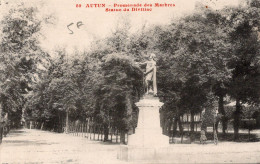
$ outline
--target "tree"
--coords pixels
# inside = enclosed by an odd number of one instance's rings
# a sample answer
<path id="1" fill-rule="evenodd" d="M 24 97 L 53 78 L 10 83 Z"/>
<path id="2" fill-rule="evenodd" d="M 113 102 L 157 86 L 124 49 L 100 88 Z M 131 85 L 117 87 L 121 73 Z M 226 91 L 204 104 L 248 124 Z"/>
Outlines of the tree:
<path id="1" fill-rule="evenodd" d="M 223 22 L 224 18 L 219 12 L 210 9 L 200 8 L 197 12 L 192 15 L 189 15 L 173 23 L 162 31 L 159 35 L 159 39 L 157 49 L 160 51 L 162 58 L 166 59 L 158 63 L 159 66 L 158 71 L 158 76 L 160 76 L 160 72 L 165 78 L 157 84 L 161 90 L 162 97 L 166 95 L 172 97 L 168 100 L 166 99 L 165 103 L 173 100 L 180 110 L 175 110 L 181 113 L 189 112 L 193 115 L 200 112 L 205 107 L 211 92 L 215 91 L 215 94 L 219 96 L 219 111 L 223 113 L 221 99 L 225 95 L 223 91 L 226 87 L 216 87 L 219 86 L 223 86 L 231 77 L 231 71 L 227 65 L 228 61 L 232 57 L 229 53 L 228 49 L 230 45 L 227 41 L 227 33 L 223 30 L 226 30 Z M 180 97 L 180 101 L 174 101 L 176 97 Z M 191 129 L 193 129 L 193 122 L 191 125 Z M 161 73 L 159 70 L 164 69 Z M 173 109 L 178 109 L 176 108 L 170 107 Z M 218 88 L 218 91 L 214 88 Z"/>
<path id="2" fill-rule="evenodd" d="M 138 97 L 138 93 L 142 87 L 142 73 L 140 69 L 131 61 L 129 57 L 128 57 L 123 54 L 119 54 L 117 53 L 106 56 L 106 60 L 101 66 L 101 71 L 103 76 L 100 80 L 100 82 L 97 86 L 95 94 L 96 99 L 95 114 L 95 118 L 97 122 L 102 123 L 105 129 L 107 129 L 109 124 L 119 129 L 121 133 L 121 142 L 125 143 L 125 133 L 135 125 L 137 124 L 132 122 L 137 118 L 133 119 L 134 114 L 137 117 L 134 105 Z M 109 134 L 107 132 L 106 135 L 105 140 Z"/>
<path id="3" fill-rule="evenodd" d="M 259 79 L 260 81 L 259 62 L 259 41 L 258 30 L 259 25 L 260 7 L 247 7 L 239 9 L 234 9 L 230 11 L 229 21 L 230 25 L 233 30 L 229 32 L 229 40 L 232 45 L 230 51 L 235 57 L 229 62 L 229 66 L 232 71 L 232 79 L 229 84 L 228 89 L 229 94 L 236 100 L 236 109 L 233 114 L 234 120 L 234 139 L 237 140 L 239 136 L 239 129 L 241 117 L 242 107 L 243 103 L 255 104 L 259 103 L 260 96 L 259 89 L 260 91 Z"/>
<path id="4" fill-rule="evenodd" d="M 34 80 L 35 76 L 34 74 L 39 64 L 48 54 L 42 51 L 39 45 L 38 38 L 40 31 L 41 25 L 41 21 L 37 20 L 35 16 L 36 12 L 36 8 L 26 8 L 22 5 L 15 9 L 11 9 L 7 15 L 6 14 L 1 22 L 2 26 L 1 30 L 2 34 L 1 42 L 0 55 L 1 68 L 0 81 L 1 81 L 0 100 L 4 112 L 9 114 L 10 118 L 14 118 L 11 120 L 18 124 L 21 118 L 22 113 L 22 109 L 26 100 L 25 95 L 31 90 L 31 86 Z"/>
<path id="5" fill-rule="evenodd" d="M 68 128 L 69 118 L 71 122 L 77 120 L 84 121 L 88 117 L 92 116 L 94 101 L 92 93 L 94 84 L 98 81 L 98 72 L 95 72 L 97 64 L 94 59 L 88 56 L 84 52 L 82 55 L 74 54 L 74 59 L 68 60 L 68 56 L 65 51 L 62 49 L 57 51 L 59 58 L 50 61 L 49 65 L 39 78 L 40 78 L 38 82 L 33 86 L 33 91 L 30 98 L 28 98 L 27 109 L 27 118 L 31 117 L 40 122 L 47 124 L 46 126 L 51 129 L 56 128 L 54 129 L 61 132 L 64 123 L 66 119 L 66 128 Z"/>

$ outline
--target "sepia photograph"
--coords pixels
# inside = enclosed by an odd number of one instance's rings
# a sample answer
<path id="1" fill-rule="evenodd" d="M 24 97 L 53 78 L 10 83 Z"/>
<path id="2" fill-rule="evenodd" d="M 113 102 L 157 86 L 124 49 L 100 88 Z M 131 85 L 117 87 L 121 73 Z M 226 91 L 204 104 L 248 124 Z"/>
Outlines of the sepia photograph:
<path id="1" fill-rule="evenodd" d="M 260 163 L 260 0 L 87 0 L 0 0 L 0 164 L 126 164 L 233 163 Z"/>

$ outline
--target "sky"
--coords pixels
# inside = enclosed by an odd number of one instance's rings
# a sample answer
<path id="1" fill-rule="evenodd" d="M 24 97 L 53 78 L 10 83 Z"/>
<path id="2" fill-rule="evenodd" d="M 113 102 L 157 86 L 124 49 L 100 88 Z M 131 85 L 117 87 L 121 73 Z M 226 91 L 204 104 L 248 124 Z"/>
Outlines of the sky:
<path id="1" fill-rule="evenodd" d="M 133 32 L 139 30 L 146 22 L 146 27 L 153 25 L 157 25 L 168 24 L 173 18 L 177 19 L 185 15 L 190 14 L 195 11 L 195 4 L 199 2 L 213 9 L 220 9 L 226 6 L 237 6 L 241 0 L 0 0 L 0 19 L 10 8 L 14 8 L 23 2 L 25 6 L 37 6 L 39 11 L 39 19 L 46 18 L 51 23 L 42 25 L 42 34 L 40 39 L 42 47 L 47 51 L 52 51 L 57 48 L 65 47 L 68 52 L 72 52 L 74 49 L 85 50 L 89 49 L 91 41 L 104 38 L 110 34 L 115 29 L 117 22 L 128 17 L 131 25 L 131 31 Z M 153 8 L 153 11 L 149 12 L 105 12 L 105 8 L 85 8 L 85 4 L 94 4 L 96 3 L 105 3 L 107 6 L 116 3 L 124 4 L 143 3 L 141 4 L 150 3 L 152 4 L 157 3 L 171 3 L 175 4 L 175 7 L 169 8 Z M 67 26 L 72 23 L 74 24 L 69 27 L 74 31 L 72 35 Z M 76 24 L 81 21 L 83 25 L 77 28 Z M 82 5 L 81 9 L 75 7 L 77 3 Z"/>

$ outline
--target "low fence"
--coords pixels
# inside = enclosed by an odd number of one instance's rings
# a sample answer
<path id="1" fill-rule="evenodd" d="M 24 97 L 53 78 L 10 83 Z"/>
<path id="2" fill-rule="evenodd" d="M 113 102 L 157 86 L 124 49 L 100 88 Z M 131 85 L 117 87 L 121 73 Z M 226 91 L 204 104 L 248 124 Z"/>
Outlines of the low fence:
<path id="1" fill-rule="evenodd" d="M 182 125 L 184 131 L 191 131 L 190 124 L 192 123 L 188 122 L 183 122 Z M 194 122 L 194 131 L 197 131 L 195 132 L 200 131 L 201 131 L 201 122 Z M 179 126 L 177 126 L 177 130 L 179 130 Z"/>
<path id="2" fill-rule="evenodd" d="M 182 123 L 183 129 L 185 131 L 191 132 L 189 131 L 191 131 L 190 124 L 191 123 L 185 122 Z M 201 123 L 195 122 L 194 125 L 194 131 L 196 132 L 200 132 L 201 130 Z M 226 133 L 232 132 L 233 134 L 233 125 L 232 123 L 228 123 L 227 126 Z M 207 132 L 213 132 L 213 125 L 211 126 L 207 126 Z M 222 132 L 222 127 L 223 129 L 221 122 L 220 122 L 218 126 L 218 132 Z M 177 126 L 177 130 L 179 130 L 179 126 Z"/>
<path id="3" fill-rule="evenodd" d="M 30 129 L 37 129 L 53 131 L 57 132 L 65 132 L 70 135 L 78 137 L 82 137 L 90 140 L 103 141 L 105 140 L 105 130 L 103 126 L 99 124 L 83 122 L 70 122 L 67 130 L 64 122 L 62 125 L 56 126 L 54 127 L 58 127 L 58 131 L 54 128 L 50 129 L 43 128 L 43 123 L 31 121 L 24 126 Z M 107 142 L 116 143 L 120 143 L 121 141 L 120 132 L 121 134 L 120 130 L 115 127 L 109 127 L 108 130 L 108 137 L 106 141 Z M 190 128 L 190 123 L 186 122 L 183 122 L 182 124 L 184 132 L 187 136 L 185 137 L 189 136 Z M 172 133 L 173 128 L 172 126 L 168 134 L 169 138 L 169 143 L 175 143 L 174 141 L 174 137 L 179 137 L 179 135 L 176 136 L 176 135 Z M 194 132 L 199 133 L 201 129 L 201 122 L 200 124 L 199 122 L 194 124 Z M 125 134 L 125 143 L 127 143 L 128 138 L 128 134 L 133 134 L 133 132 L 131 131 Z M 233 129 L 232 124 L 229 123 L 228 126 L 227 132 L 228 132 Z M 207 132 L 213 132 L 213 127 L 207 127 Z M 218 127 L 219 132 L 222 132 L 222 127 L 220 123 Z M 179 126 L 177 126 L 177 132 L 179 132 Z M 196 137 L 199 138 L 199 136 Z"/>
<path id="4" fill-rule="evenodd" d="M 100 125 L 90 124 L 84 123 L 78 124 L 74 123 L 70 123 L 69 126 L 67 133 L 73 136 L 84 137 L 91 140 L 104 141 L 105 137 L 105 129 Z M 113 143 L 120 143 L 121 141 L 120 135 L 121 131 L 116 128 L 110 127 L 108 129 L 108 136 L 107 141 L 109 141 Z M 125 134 L 125 140 L 127 143 L 128 135 L 128 134 Z M 66 128 L 64 125 L 64 132 Z"/>

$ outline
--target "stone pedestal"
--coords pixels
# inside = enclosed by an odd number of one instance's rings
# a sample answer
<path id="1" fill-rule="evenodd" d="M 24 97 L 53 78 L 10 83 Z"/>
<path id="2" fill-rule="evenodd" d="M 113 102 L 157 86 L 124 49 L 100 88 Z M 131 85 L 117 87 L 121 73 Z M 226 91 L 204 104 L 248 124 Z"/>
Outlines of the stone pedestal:
<path id="1" fill-rule="evenodd" d="M 159 108 L 164 104 L 160 102 L 158 98 L 151 95 L 146 95 L 136 104 L 139 109 L 138 124 L 136 130 L 134 134 L 128 136 L 128 146 L 121 146 L 118 154 L 118 158 L 123 160 L 132 161 L 158 159 L 166 153 L 169 145 L 169 137 L 162 134 L 162 128 L 160 127 L 160 123 Z"/>

